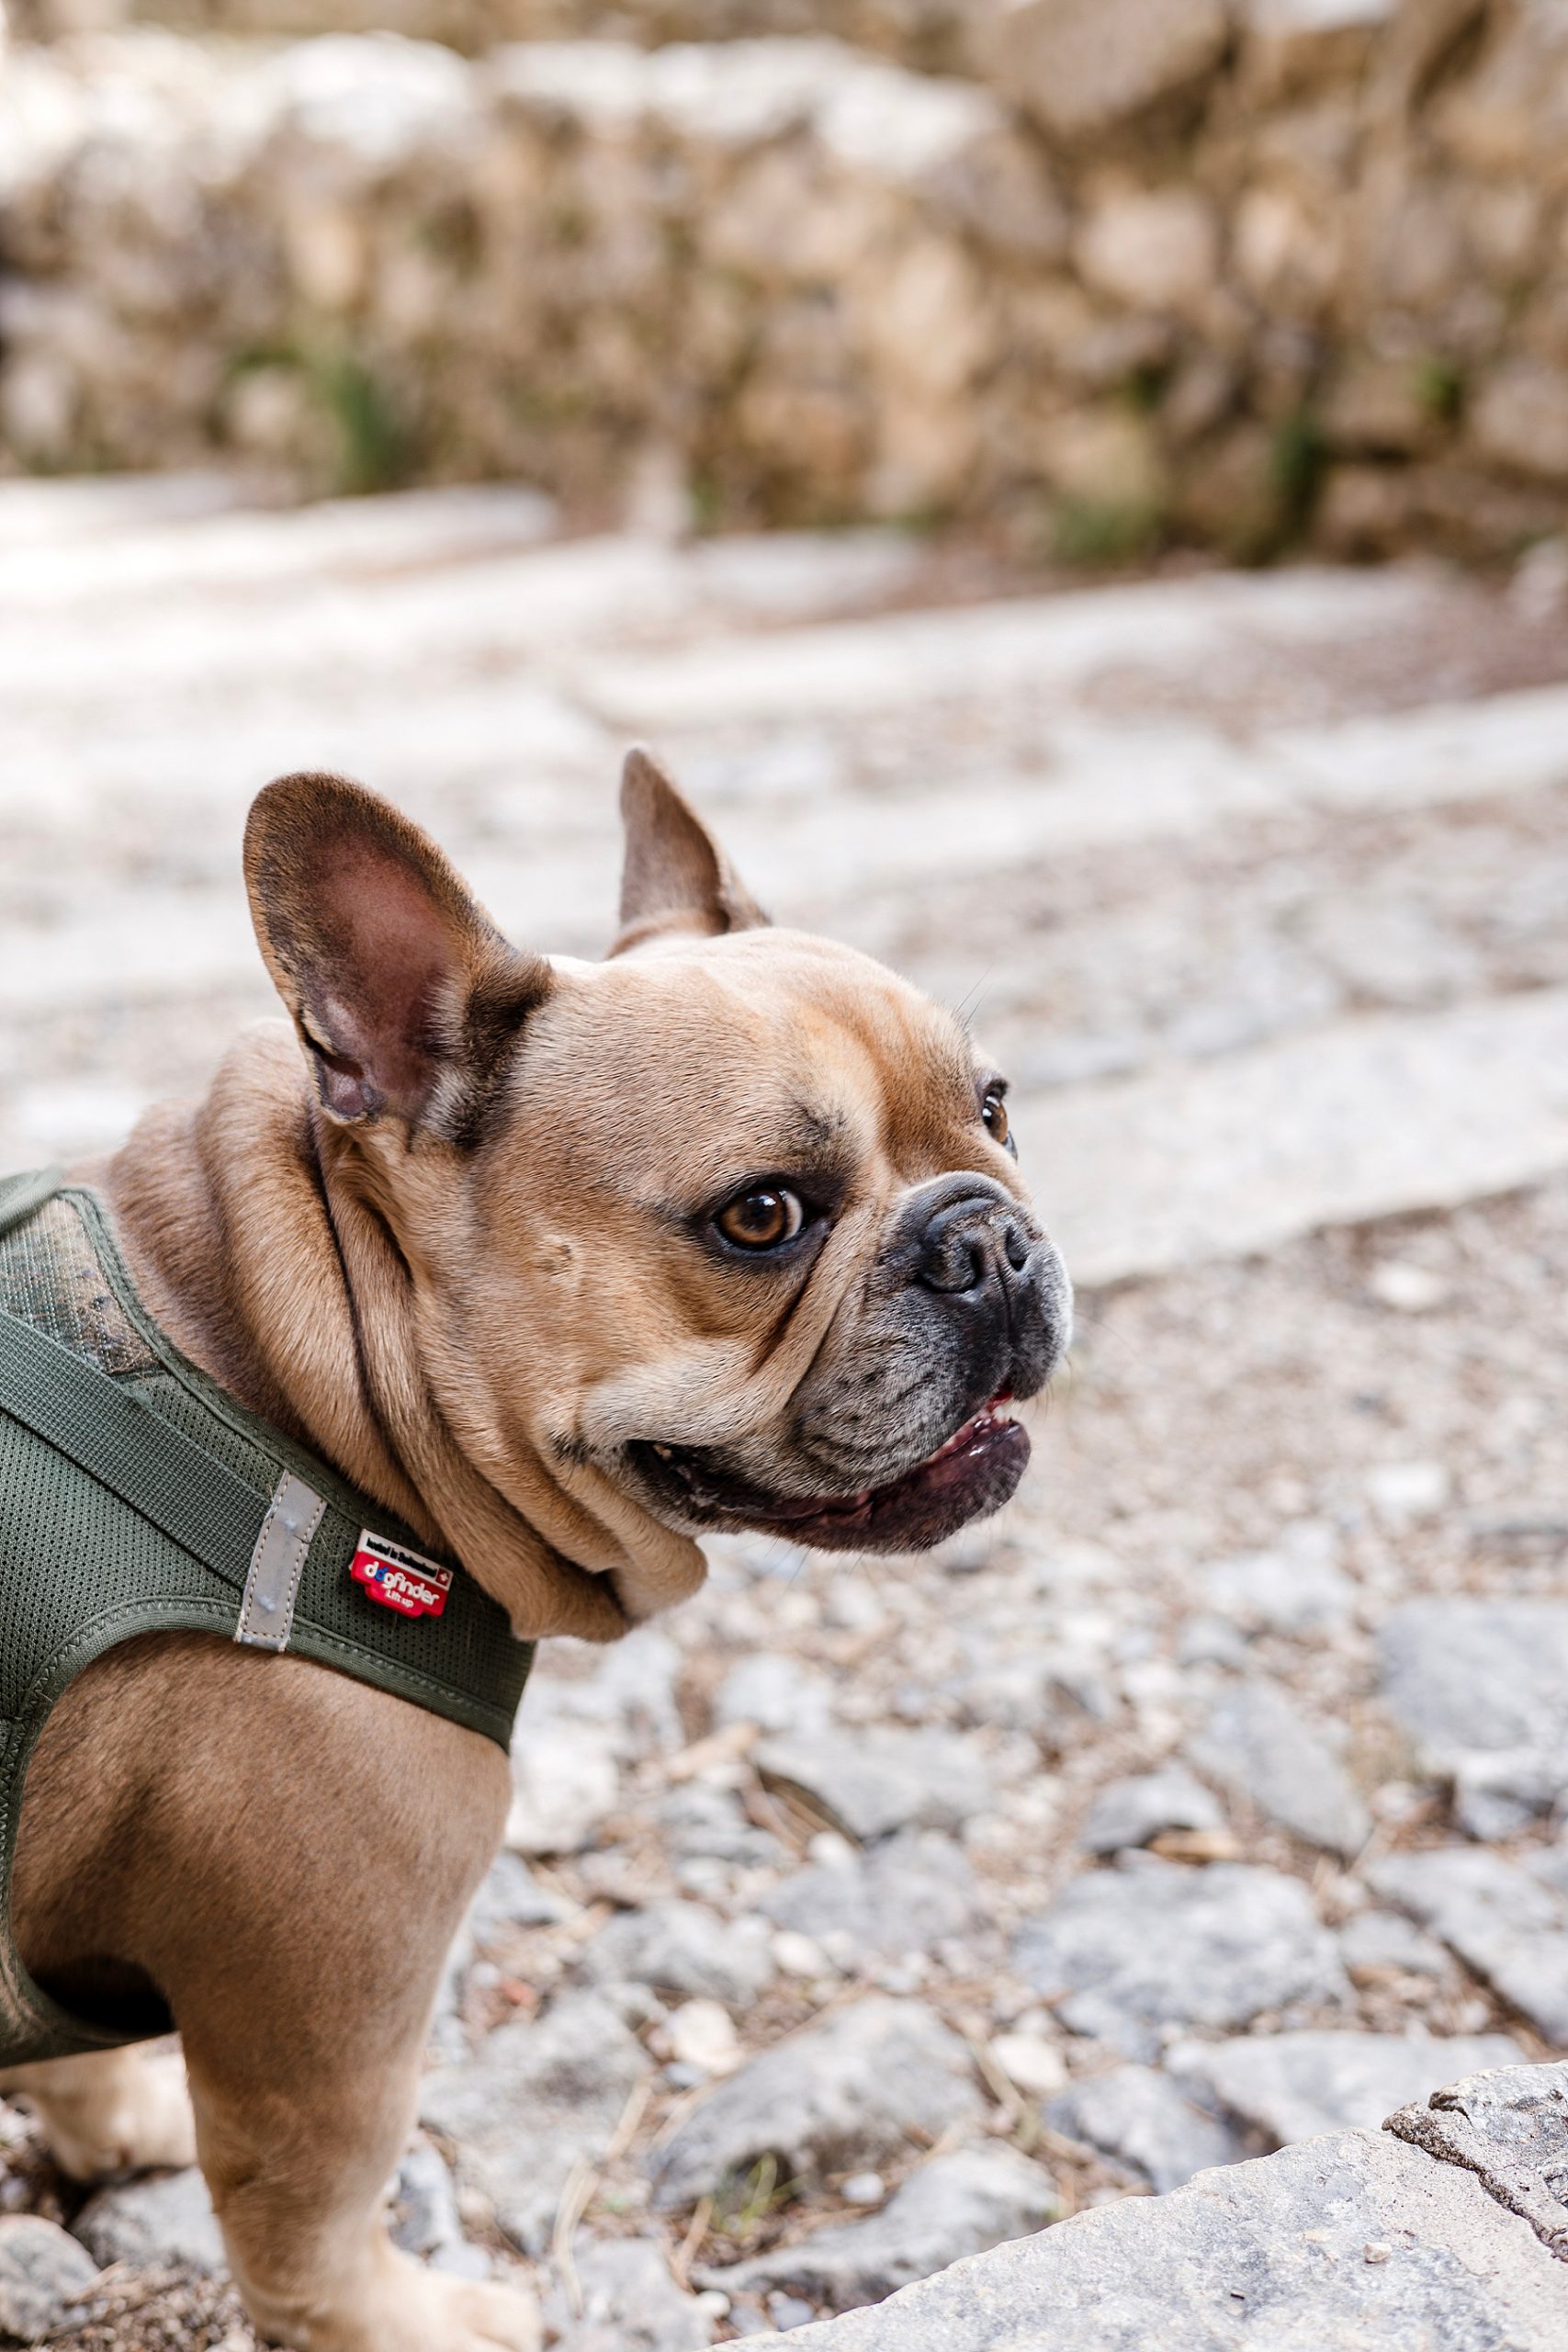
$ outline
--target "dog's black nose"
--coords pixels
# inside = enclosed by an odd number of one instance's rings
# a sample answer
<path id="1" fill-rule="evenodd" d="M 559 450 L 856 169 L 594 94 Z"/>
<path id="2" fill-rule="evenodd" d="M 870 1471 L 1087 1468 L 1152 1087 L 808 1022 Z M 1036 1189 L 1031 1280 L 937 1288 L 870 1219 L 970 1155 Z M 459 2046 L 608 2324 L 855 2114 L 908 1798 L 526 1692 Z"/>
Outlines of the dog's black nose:
<path id="1" fill-rule="evenodd" d="M 907 1198 L 885 1263 L 888 1272 L 940 1312 L 940 1330 L 948 1344 L 957 1343 L 972 1360 L 976 1375 L 1023 1398 L 1038 1393 L 1065 1352 L 1071 1329 L 1071 1288 L 1058 1255 L 1026 1209 L 995 1180 L 976 1171 L 955 1171 L 921 1187 Z"/>
<path id="2" fill-rule="evenodd" d="M 963 1295 L 986 1288 L 994 1279 L 1006 1288 L 1027 1269 L 1034 1244 L 1018 1217 L 989 1191 L 948 1201 L 931 1217 L 920 1238 L 914 1278 L 929 1289 L 942 1294 Z"/>

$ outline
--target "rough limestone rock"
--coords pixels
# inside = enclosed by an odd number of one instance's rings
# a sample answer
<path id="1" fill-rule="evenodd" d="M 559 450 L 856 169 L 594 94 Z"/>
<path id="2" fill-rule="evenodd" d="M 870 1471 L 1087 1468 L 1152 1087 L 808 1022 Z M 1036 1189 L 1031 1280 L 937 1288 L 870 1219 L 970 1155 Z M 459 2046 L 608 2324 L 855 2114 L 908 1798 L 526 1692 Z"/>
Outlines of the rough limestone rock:
<path id="1" fill-rule="evenodd" d="M 472 2060 L 434 2072 L 423 2086 L 422 2121 L 455 2144 L 459 2180 L 493 2201 L 501 2225 L 525 2252 L 537 2255 L 547 2245 L 559 2196 L 575 2163 L 602 2156 L 650 2062 L 612 2007 L 599 1995 L 586 1992 L 559 1999 L 540 2021 L 505 2024 L 491 2034 Z"/>
<path id="2" fill-rule="evenodd" d="M 1198 2172 L 1238 2161 L 1246 2151 L 1234 2131 L 1194 2101 L 1168 2075 L 1153 2067 L 1127 2064 L 1080 2081 L 1049 2105 L 1047 2119 L 1053 2127 L 1142 2175 L 1159 2194 L 1181 2187 Z"/>
<path id="3" fill-rule="evenodd" d="M 1549 1878 L 1550 1860 L 1528 1868 L 1483 1849 L 1448 1849 L 1388 1857 L 1368 1873 L 1375 1893 L 1402 1907 L 1443 1940 L 1555 2045 L 1568 2044 L 1568 1892 Z"/>
<path id="4" fill-rule="evenodd" d="M 1435 2091 L 1424 2107 L 1417 2103 L 1388 2118 L 1387 2129 L 1446 2162 L 1471 2169 L 1499 2204 L 1528 2221 L 1545 2245 L 1568 2262 L 1568 2063 L 1481 2073 Z"/>
<path id="5" fill-rule="evenodd" d="M 1332 1938 L 1317 1918 L 1303 1883 L 1271 1869 L 1221 1863 L 1198 1871 L 1141 1853 L 1123 1855 L 1113 1870 L 1088 1874 L 1071 1883 L 1049 1911 L 1020 1930 L 1014 1962 L 1028 1982 L 1056 2003 L 1057 2016 L 1076 2032 L 1104 2037 L 1134 2058 L 1156 2056 L 1162 2026 L 1191 2024 L 1220 2030 L 1243 2027 L 1260 2012 L 1297 2003 L 1338 2004 L 1349 1992 Z"/>
<path id="6" fill-rule="evenodd" d="M 1286 2145 L 1335 2129 L 1374 2128 L 1395 2109 L 1421 2098 L 1459 2074 L 1508 2066 L 1524 2056 L 1510 2037 L 1500 2035 L 1440 2039 L 1425 2034 L 1390 2035 L 1329 2030 L 1235 2039 L 1214 2044 L 1179 2044 L 1168 2053 L 1167 2063 L 1179 2083 L 1193 2086 L 1275 2145 Z"/>
<path id="7" fill-rule="evenodd" d="M 454 2178 L 438 2148 L 423 2140 L 406 2154 L 392 2185 L 389 2216 L 389 2231 L 395 2244 L 435 2267 L 454 2274 L 483 2278 L 491 2267 L 485 2251 L 465 2240 Z"/>
<path id="8" fill-rule="evenodd" d="M 1220 1699 L 1190 1750 L 1195 1762 L 1235 1794 L 1310 1843 L 1348 1858 L 1359 1849 L 1370 1833 L 1371 1821 L 1365 1806 L 1326 1741 L 1300 1714 L 1280 1687 L 1260 1678 L 1245 1680 Z"/>
<path id="9" fill-rule="evenodd" d="M 1477 400 L 1472 423 L 1475 439 L 1483 455 L 1516 471 L 1559 485 L 1568 482 L 1568 369 L 1521 356 L 1498 368 Z"/>
<path id="10" fill-rule="evenodd" d="M 580 2247 L 574 2258 L 582 2301 L 581 2318 L 574 2316 L 567 2296 L 558 2287 L 546 2301 L 545 2315 L 558 2352 L 697 2352 L 713 2340 L 713 2319 L 693 2294 L 679 2286 L 671 2275 L 664 2248 L 657 2240 L 622 2239 Z"/>
<path id="11" fill-rule="evenodd" d="M 1202 1583 L 1208 1604 L 1220 1617 L 1253 1632 L 1263 1630 L 1304 1635 L 1339 1626 L 1353 1611 L 1357 1588 L 1337 1564 L 1337 1535 L 1331 1526 L 1307 1520 L 1283 1529 L 1277 1545 L 1268 1550 L 1233 1555 L 1211 1565 L 1203 1573 Z"/>
<path id="12" fill-rule="evenodd" d="M 476 1895 L 466 1924 L 468 1946 L 482 1944 L 510 1928 L 558 1925 L 570 1914 L 570 1905 L 538 1883 L 521 1856 L 503 1850 L 496 1859 Z"/>
<path id="13" fill-rule="evenodd" d="M 523 1710 L 513 1747 L 514 1797 L 505 1831 L 505 1846 L 518 1855 L 534 1857 L 577 1852 L 591 1844 L 616 1801 L 619 1785 L 616 1736 L 609 1726 L 567 1721 L 534 1723 Z"/>
<path id="14" fill-rule="evenodd" d="M 547 1724 L 580 1724 L 595 1725 L 607 1735 L 622 1762 L 631 1762 L 654 1752 L 669 1754 L 679 1748 L 683 1735 L 674 1689 L 682 1660 L 680 1649 L 659 1625 L 643 1624 L 593 1659 L 590 1672 L 567 1677 L 546 1652 L 529 1679 L 526 1710 L 519 1717 L 514 1736 L 514 1753 L 525 1754 L 533 1736 Z"/>
<path id="15" fill-rule="evenodd" d="M 867 1856 L 849 1854 L 815 1864 L 784 1879 L 761 1895 L 758 1908 L 778 1926 L 813 1937 L 832 1951 L 897 1956 L 913 1951 L 927 1951 L 942 1939 L 964 1935 L 977 1917 L 974 1871 L 963 1851 L 951 1838 L 933 1833 L 908 1833 L 890 1838 Z"/>
<path id="16" fill-rule="evenodd" d="M 1062 139 L 1083 141 L 1119 128 L 1156 103 L 1191 89 L 1219 63 L 1230 30 L 1223 0 L 1002 0 L 988 39 L 997 71 L 1047 132 Z"/>
<path id="17" fill-rule="evenodd" d="M 775 1973 L 768 1931 L 761 1921 L 746 1917 L 729 1923 L 704 1905 L 672 1900 L 626 1913 L 610 1922 L 585 1950 L 583 1973 L 600 1982 L 626 1981 L 646 1984 L 663 1994 L 719 2001 L 739 2007 L 753 2000 Z"/>
<path id="18" fill-rule="evenodd" d="M 97 2279 L 99 2267 L 81 2244 L 55 2224 L 36 2215 L 0 2216 L 0 2335 L 25 2344 L 35 2344 L 47 2336 L 73 2335 L 85 2322 L 87 2312 L 73 2301 Z"/>
<path id="19" fill-rule="evenodd" d="M 1010 2147 L 978 2146 L 935 2158 L 917 2170 L 874 2219 L 820 2230 L 807 2240 L 727 2268 L 704 2273 L 703 2283 L 732 2294 L 784 2288 L 840 2312 L 874 2302 L 967 2256 L 1040 2229 L 1055 2219 L 1059 2208 L 1055 2184 L 1047 2172 Z"/>
<path id="20" fill-rule="evenodd" d="M 72 2231 L 100 2267 L 120 2262 L 141 2266 L 175 2261 L 209 2275 L 222 2271 L 228 2264 L 221 2235 L 202 2173 L 195 2168 L 153 2175 L 101 2189 L 89 2199 L 72 2224 Z"/>
<path id="21" fill-rule="evenodd" d="M 1124 2200 L 1085 2212 L 1037 2236 L 962 2263 L 873 2310 L 752 2342 L 755 2352 L 1558 2352 L 1568 2332 L 1568 2264 L 1555 2259 L 1525 2222 L 1495 2204 L 1478 2177 L 1386 2134 L 1353 2133 L 1305 2142 L 1275 2155 L 1207 2174 L 1164 2199 Z"/>
<path id="22" fill-rule="evenodd" d="M 1354 1914 L 1337 1934 L 1341 1956 L 1353 1979 L 1374 1978 L 1391 1973 L 1441 1978 L 1452 1972 L 1452 1960 L 1443 1946 L 1404 1915 L 1373 1906 Z"/>
<path id="23" fill-rule="evenodd" d="M 1075 258 L 1083 279 L 1090 288 L 1135 309 L 1201 316 L 1219 277 L 1219 229 L 1213 208 L 1202 197 L 1187 188 L 1155 193 L 1122 189 L 1107 195 L 1089 211 L 1075 241 Z"/>
<path id="24" fill-rule="evenodd" d="M 1224 1826 L 1222 1812 L 1211 1792 L 1182 1768 L 1173 1767 L 1156 1772 L 1134 1776 L 1110 1783 L 1096 1794 L 1079 1835 L 1079 1843 L 1090 1852 L 1101 1856 L 1145 1846 L 1166 1830 L 1217 1831 Z"/>
<path id="25" fill-rule="evenodd" d="M 1568 1603 L 1531 1599 L 1490 1600 L 1458 1598 L 1410 1601 L 1392 1611 L 1378 1637 L 1382 1688 L 1391 1713 L 1416 1740 L 1427 1768 L 1452 1778 L 1461 1821 L 1474 1836 L 1507 1835 L 1552 1804 L 1568 1785 Z"/>
<path id="26" fill-rule="evenodd" d="M 795 1736 L 812 1736 L 828 1729 L 833 1713 L 833 1688 L 828 1678 L 782 1653 L 759 1651 L 741 1660 L 728 1672 L 716 1697 L 714 1714 L 716 1726 L 751 1723 L 763 1732 Z"/>
<path id="27" fill-rule="evenodd" d="M 690 1783 L 673 1788 L 659 1806 L 659 1829 L 682 1883 L 696 1893 L 726 1887 L 730 1868 L 752 1864 L 776 1869 L 788 1863 L 788 1849 L 769 1832 L 753 1826 L 733 1792 Z"/>
<path id="28" fill-rule="evenodd" d="M 767 2154 L 777 2157 L 786 2177 L 808 2179 L 874 2166 L 904 2151 L 913 2134 L 933 2140 L 949 2129 L 976 2125 L 985 2110 L 965 2046 L 930 2009 L 915 2002 L 874 1996 L 770 2048 L 717 2087 L 686 2120 L 659 2154 L 654 2174 L 654 2203 L 668 2211 L 713 2191 Z"/>
<path id="29" fill-rule="evenodd" d="M 1245 32 L 1244 69 L 1251 90 L 1264 96 L 1299 96 L 1350 80 L 1365 68 L 1374 51 L 1377 35 L 1393 20 L 1396 0 L 1245 0 L 1239 11 Z"/>
<path id="30" fill-rule="evenodd" d="M 778 1736 L 761 1742 L 752 1758 L 765 1781 L 800 1788 L 854 1838 L 866 1842 L 904 1827 L 956 1830 L 969 1818 L 987 1810 L 993 1792 L 984 1758 L 971 1738 L 942 1732 L 873 1728 L 861 1733 L 827 1732 L 808 1737 Z"/>

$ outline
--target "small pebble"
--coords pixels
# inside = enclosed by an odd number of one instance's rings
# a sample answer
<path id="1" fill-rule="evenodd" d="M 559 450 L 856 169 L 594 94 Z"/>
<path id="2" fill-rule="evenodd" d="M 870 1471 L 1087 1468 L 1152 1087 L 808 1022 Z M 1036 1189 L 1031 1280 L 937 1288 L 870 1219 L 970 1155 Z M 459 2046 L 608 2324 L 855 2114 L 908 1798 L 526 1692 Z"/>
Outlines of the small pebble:
<path id="1" fill-rule="evenodd" d="M 1451 1481 L 1445 1464 L 1435 1461 L 1415 1461 L 1385 1464 L 1369 1473 L 1367 1489 L 1375 1512 L 1384 1523 L 1395 1526 L 1437 1513 L 1449 1499 Z"/>
<path id="2" fill-rule="evenodd" d="M 768 2309 L 775 2328 L 785 2333 L 794 2328 L 808 2324 L 816 2316 L 813 2307 L 796 2296 L 781 2291 L 768 2296 Z"/>
<path id="3" fill-rule="evenodd" d="M 812 1864 L 819 1866 L 851 1868 L 856 1860 L 856 1848 L 838 1831 L 822 1829 L 812 1837 L 807 1846 L 807 1858 Z"/>
<path id="4" fill-rule="evenodd" d="M 990 2045 L 991 2055 L 1010 2082 L 1026 2095 L 1036 2098 L 1051 2097 L 1065 2088 L 1067 2077 L 1065 2063 L 1059 2048 L 1041 2035 L 1017 2031 L 997 2037 Z"/>
<path id="5" fill-rule="evenodd" d="M 1392 2258 L 1393 2248 L 1388 2243 L 1372 2241 L 1364 2245 L 1364 2260 L 1369 2264 L 1383 2264 Z"/>
<path id="6" fill-rule="evenodd" d="M 813 1938 L 795 1930 L 781 1929 L 773 1936 L 771 1948 L 773 1958 L 782 1973 L 795 1978 L 808 1980 L 833 1974 L 835 1970 L 821 1944 Z"/>
<path id="7" fill-rule="evenodd" d="M 686 2002 L 671 2016 L 666 2029 L 675 2062 L 683 2068 L 695 2068 L 701 2076 L 721 2076 L 733 2072 L 741 2063 L 744 2054 L 728 2010 L 717 2001 L 700 1998 Z"/>
<path id="8" fill-rule="evenodd" d="M 857 2207 L 874 2208 L 882 2203 L 886 2194 L 886 2185 L 882 2177 L 874 2172 L 864 2172 L 852 2177 L 842 2184 L 840 2194 L 844 2201 Z"/>
<path id="9" fill-rule="evenodd" d="M 1399 1312 L 1416 1314 L 1427 1312 L 1442 1305 L 1450 1295 L 1450 1286 L 1442 1277 L 1426 1268 L 1404 1260 L 1389 1260 L 1373 1266 L 1367 1283 L 1371 1295 L 1381 1304 Z"/>

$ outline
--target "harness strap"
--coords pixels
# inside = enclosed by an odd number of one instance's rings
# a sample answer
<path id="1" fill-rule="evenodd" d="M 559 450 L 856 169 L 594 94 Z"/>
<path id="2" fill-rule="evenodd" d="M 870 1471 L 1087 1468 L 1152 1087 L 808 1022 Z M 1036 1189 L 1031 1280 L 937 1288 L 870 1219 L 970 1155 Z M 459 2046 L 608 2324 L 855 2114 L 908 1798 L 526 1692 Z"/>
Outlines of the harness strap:
<path id="1" fill-rule="evenodd" d="M 63 1170 L 55 1166 L 39 1170 L 17 1172 L 0 1178 L 0 1240 L 28 1219 L 61 1191 L 65 1182 Z"/>
<path id="2" fill-rule="evenodd" d="M 241 1590 L 270 1504 L 114 1380 L 6 1310 L 0 1308 L 0 1409 L 62 1453 L 221 1579 Z"/>

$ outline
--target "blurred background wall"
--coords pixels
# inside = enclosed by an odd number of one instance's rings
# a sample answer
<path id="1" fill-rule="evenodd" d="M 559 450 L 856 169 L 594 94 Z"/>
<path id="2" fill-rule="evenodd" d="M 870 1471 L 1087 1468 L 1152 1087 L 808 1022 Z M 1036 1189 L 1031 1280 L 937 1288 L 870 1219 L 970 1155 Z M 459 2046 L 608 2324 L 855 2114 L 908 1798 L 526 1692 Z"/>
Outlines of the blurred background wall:
<path id="1" fill-rule="evenodd" d="M 1303 544 L 1354 557 L 1423 546 L 1490 556 L 1561 527 L 1568 488 L 1568 7 L 1545 0 L 16 0 L 0 99 L 0 469 L 156 468 L 240 456 L 289 493 L 522 475 L 590 516 L 733 525 L 866 517 L 994 521 L 1018 553 L 1100 561 L 1185 541 L 1249 559 Z"/>

